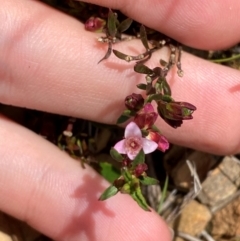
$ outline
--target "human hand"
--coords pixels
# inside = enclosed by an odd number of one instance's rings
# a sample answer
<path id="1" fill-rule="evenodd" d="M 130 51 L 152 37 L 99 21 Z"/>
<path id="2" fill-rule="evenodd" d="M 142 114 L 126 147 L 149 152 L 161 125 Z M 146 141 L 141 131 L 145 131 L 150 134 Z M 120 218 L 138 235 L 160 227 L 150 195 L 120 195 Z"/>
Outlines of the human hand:
<path id="1" fill-rule="evenodd" d="M 0 99 L 2 103 L 110 123 L 114 123 L 121 112 L 124 98 L 134 91 L 136 83 L 142 81 L 142 75 L 132 74 L 132 66 L 112 56 L 109 60 L 97 65 L 106 52 L 106 46 L 96 42 L 95 34 L 85 31 L 81 23 L 38 2 L 22 0 L 2 1 L 0 12 L 1 23 L 0 52 L 1 57 L 0 74 Z M 127 195 L 119 195 L 103 203 L 96 200 L 107 185 L 90 167 L 84 170 L 73 160 L 56 147 L 24 128 L 2 117 L 0 121 L 1 164 L 0 173 L 0 209 L 5 212 L 27 222 L 36 229 L 57 240 L 145 240 L 170 240 L 170 235 L 166 226 L 154 212 L 144 212 Z M 171 142 L 219 154 L 234 153 L 240 151 L 238 128 L 240 119 L 238 115 L 240 99 L 239 71 L 211 63 L 188 54 L 183 53 L 182 63 L 185 74 L 181 80 L 173 71 L 169 80 L 175 99 L 188 101 L 198 107 L 193 120 L 185 122 L 181 128 L 174 130 L 159 119 L 158 125 Z M 186 1 L 179 3 L 175 1 L 112 1 L 102 0 L 101 5 L 121 10 L 130 17 L 162 32 L 190 46 L 208 49 L 216 49 L 230 46 L 239 41 L 239 24 L 237 20 L 240 7 L 238 1 L 220 1 L 216 5 L 215 1 Z M 113 46 L 119 51 L 138 54 L 142 47 L 138 40 Z M 152 57 L 148 64 L 155 66 L 159 58 L 167 59 L 167 49 L 162 49 Z M 99 4 L 99 0 L 91 2 Z"/>

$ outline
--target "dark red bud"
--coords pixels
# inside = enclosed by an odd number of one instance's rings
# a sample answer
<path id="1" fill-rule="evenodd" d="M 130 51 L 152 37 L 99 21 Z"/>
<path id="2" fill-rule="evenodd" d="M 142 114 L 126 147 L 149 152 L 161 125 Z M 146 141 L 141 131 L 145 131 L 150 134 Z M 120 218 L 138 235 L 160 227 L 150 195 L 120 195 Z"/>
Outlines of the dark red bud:
<path id="1" fill-rule="evenodd" d="M 133 93 L 133 94 L 126 97 L 125 100 L 125 104 L 126 108 L 130 110 L 137 111 L 141 109 L 144 103 L 144 100 L 141 94 L 137 94 Z"/>
<path id="2" fill-rule="evenodd" d="M 100 18 L 96 17 L 90 17 L 85 23 L 85 28 L 87 31 L 96 32 L 101 32 L 106 23 L 106 21 Z"/>
<path id="3" fill-rule="evenodd" d="M 142 164 L 138 164 L 135 168 L 134 173 L 136 177 L 138 177 L 144 173 L 148 168 L 147 164 L 143 163 Z"/>
<path id="4" fill-rule="evenodd" d="M 185 102 L 177 102 L 171 101 L 173 102 L 158 101 L 158 112 L 161 117 L 170 125 L 175 128 L 179 127 L 182 123 L 182 120 L 188 120 L 193 118 L 192 115 L 192 114 L 196 109 L 197 108 L 193 105 L 189 103 Z"/>

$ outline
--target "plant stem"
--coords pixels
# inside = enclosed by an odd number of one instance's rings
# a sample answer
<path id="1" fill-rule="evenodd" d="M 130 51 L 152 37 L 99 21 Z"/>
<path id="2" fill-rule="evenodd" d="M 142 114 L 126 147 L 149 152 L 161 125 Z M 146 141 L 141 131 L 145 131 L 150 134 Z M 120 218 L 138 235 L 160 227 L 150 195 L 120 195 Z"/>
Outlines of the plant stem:
<path id="1" fill-rule="evenodd" d="M 227 58 L 220 59 L 210 60 L 212 62 L 217 63 L 221 63 L 230 61 L 235 60 L 239 58 L 240 58 L 240 54 L 236 55 L 235 55 L 231 57 Z"/>

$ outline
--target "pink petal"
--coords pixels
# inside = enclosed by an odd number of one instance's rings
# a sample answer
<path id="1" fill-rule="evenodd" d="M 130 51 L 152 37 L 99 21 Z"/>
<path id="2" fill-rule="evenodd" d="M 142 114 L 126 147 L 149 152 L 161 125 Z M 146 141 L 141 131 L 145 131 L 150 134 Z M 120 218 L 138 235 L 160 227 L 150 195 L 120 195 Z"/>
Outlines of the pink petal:
<path id="1" fill-rule="evenodd" d="M 145 108 L 143 108 L 145 113 L 154 112 L 154 109 L 151 103 L 147 103 L 144 107 Z"/>
<path id="2" fill-rule="evenodd" d="M 149 140 L 145 138 L 143 138 L 143 150 L 145 154 L 147 154 L 152 152 L 156 150 L 158 146 L 158 144 L 156 142 Z"/>
<path id="3" fill-rule="evenodd" d="M 158 143 L 158 149 L 164 152 L 168 149 L 169 149 L 169 143 L 167 139 L 163 136 L 160 136 L 160 139 Z"/>
<path id="4" fill-rule="evenodd" d="M 125 145 L 124 146 L 125 140 L 126 139 L 122 140 L 116 143 L 114 147 L 114 149 L 116 149 L 119 153 L 124 154 L 126 154 Z"/>
<path id="5" fill-rule="evenodd" d="M 133 153 L 135 154 L 131 153 L 127 153 L 127 157 L 128 156 L 130 160 L 134 160 L 134 159 L 137 155 L 139 153 Z"/>
<path id="6" fill-rule="evenodd" d="M 142 137 L 142 135 L 141 131 L 137 125 L 136 123 L 132 122 L 131 122 L 126 126 L 125 131 L 125 138 L 132 137 Z"/>

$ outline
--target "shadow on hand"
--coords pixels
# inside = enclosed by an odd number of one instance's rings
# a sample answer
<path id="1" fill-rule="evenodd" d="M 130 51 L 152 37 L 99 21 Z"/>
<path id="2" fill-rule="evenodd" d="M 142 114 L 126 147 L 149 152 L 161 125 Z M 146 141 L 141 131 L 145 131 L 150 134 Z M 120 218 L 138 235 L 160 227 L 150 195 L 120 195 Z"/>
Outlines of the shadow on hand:
<path id="1" fill-rule="evenodd" d="M 98 174 L 93 177 L 89 176 L 88 174 L 81 178 L 84 182 L 84 184 L 78 187 L 75 191 L 70 198 L 75 199 L 75 206 L 74 211 L 72 214 L 71 222 L 67 224 L 67 226 L 62 230 L 56 240 L 81 240 L 80 237 L 86 237 L 90 241 L 97 241 L 98 239 L 96 232 L 96 213 L 100 212 L 106 216 L 111 217 L 115 216 L 114 212 L 107 208 L 106 203 L 98 200 L 99 197 L 105 188 L 99 180 Z M 87 204 L 84 211 L 82 205 L 84 203 L 84 199 Z"/>

